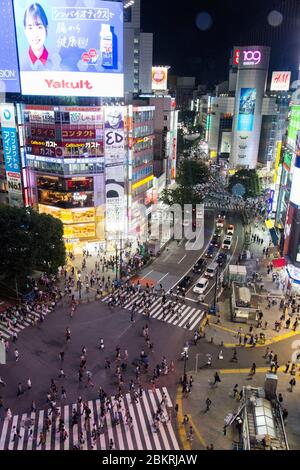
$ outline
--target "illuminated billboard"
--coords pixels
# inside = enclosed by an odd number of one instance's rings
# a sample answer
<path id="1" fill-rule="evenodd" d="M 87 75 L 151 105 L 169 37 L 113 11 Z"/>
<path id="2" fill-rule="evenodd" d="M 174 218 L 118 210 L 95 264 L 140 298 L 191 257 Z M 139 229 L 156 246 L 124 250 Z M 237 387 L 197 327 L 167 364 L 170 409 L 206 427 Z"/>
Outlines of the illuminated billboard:
<path id="1" fill-rule="evenodd" d="M 165 91 L 167 90 L 167 86 L 168 72 L 169 67 L 168 67 L 154 66 L 156 67 L 152 67 L 152 90 L 155 91 Z"/>
<path id="2" fill-rule="evenodd" d="M 239 110 L 237 130 L 240 131 L 253 131 L 256 97 L 256 88 L 241 88 L 240 97 Z"/>
<path id="3" fill-rule="evenodd" d="M 15 35 L 14 21 L 12 4 L 11 0 L 0 0 L 0 9 L 1 13 L 0 18 L 0 42 L 1 46 L 0 63 L 0 92 L 20 93 L 20 86 L 18 64 Z"/>
<path id="4" fill-rule="evenodd" d="M 123 97 L 123 4 L 119 2 L 102 1 L 90 2 L 83 0 L 42 0 L 38 3 L 34 3 L 30 0 L 14 0 L 15 20 L 20 68 L 21 86 L 23 95 L 60 96 Z"/>
<path id="5" fill-rule="evenodd" d="M 288 91 L 290 86 L 291 74 L 291 72 L 273 72 L 272 74 L 271 91 Z"/>

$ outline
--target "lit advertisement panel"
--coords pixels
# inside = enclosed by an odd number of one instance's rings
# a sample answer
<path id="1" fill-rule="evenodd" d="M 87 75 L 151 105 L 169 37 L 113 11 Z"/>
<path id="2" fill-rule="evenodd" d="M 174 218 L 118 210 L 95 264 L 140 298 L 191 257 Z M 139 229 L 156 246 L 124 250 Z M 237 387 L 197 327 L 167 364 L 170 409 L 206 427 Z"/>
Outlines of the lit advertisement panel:
<path id="1" fill-rule="evenodd" d="M 273 91 L 288 91 L 290 86 L 291 74 L 291 72 L 273 72 L 272 75 L 271 87 L 270 90 Z"/>
<path id="2" fill-rule="evenodd" d="M 241 88 L 240 97 L 239 112 L 237 130 L 240 131 L 251 131 L 253 130 L 256 99 L 256 88 Z"/>
<path id="3" fill-rule="evenodd" d="M 293 173 L 293 177 L 290 196 L 290 202 L 295 205 L 295 206 L 300 207 L 300 192 L 299 187 L 300 189 L 300 157 L 298 156 L 297 155 Z"/>
<path id="4" fill-rule="evenodd" d="M 155 91 L 163 91 L 167 90 L 167 86 L 168 72 L 169 67 L 168 67 L 154 66 L 156 67 L 152 67 L 152 90 Z"/>
<path id="5" fill-rule="evenodd" d="M 22 94 L 27 95 L 60 96 L 123 97 L 123 6 L 122 2 L 75 0 L 42 0 L 38 3 L 34 3 L 30 0 L 14 0 L 15 19 L 18 47 Z"/>
<path id="6" fill-rule="evenodd" d="M 1 13 L 0 18 L 0 42 L 1 46 L 0 61 L 0 92 L 20 93 L 20 84 L 18 62 L 15 35 L 14 19 L 13 15 L 12 0 L 0 0 L 0 9 Z"/>

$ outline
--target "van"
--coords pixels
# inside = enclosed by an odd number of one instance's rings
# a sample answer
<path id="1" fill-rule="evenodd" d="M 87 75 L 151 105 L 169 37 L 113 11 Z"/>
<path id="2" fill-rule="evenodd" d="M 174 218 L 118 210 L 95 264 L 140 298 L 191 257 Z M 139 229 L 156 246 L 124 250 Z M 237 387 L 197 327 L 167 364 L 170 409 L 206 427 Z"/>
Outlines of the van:
<path id="1" fill-rule="evenodd" d="M 201 277 L 203 278 L 199 278 L 193 289 L 193 292 L 199 294 L 203 294 L 207 288 L 209 281 L 207 278 Z"/>
<path id="2" fill-rule="evenodd" d="M 207 268 L 204 275 L 206 276 L 204 277 L 208 277 L 213 278 L 216 273 L 218 267 L 218 263 L 214 262 L 207 267 Z"/>

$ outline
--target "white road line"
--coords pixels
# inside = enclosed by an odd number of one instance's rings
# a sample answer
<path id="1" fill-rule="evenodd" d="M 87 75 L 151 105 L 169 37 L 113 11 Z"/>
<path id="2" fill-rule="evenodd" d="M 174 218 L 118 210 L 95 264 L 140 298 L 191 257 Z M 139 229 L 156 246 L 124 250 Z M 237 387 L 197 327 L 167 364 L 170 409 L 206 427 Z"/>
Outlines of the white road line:
<path id="1" fill-rule="evenodd" d="M 132 422 L 133 426 L 132 428 L 136 439 L 138 450 L 143 450 L 143 447 L 139 431 L 137 421 L 135 416 L 134 409 L 131 402 L 131 397 L 129 393 L 127 393 L 126 396 L 127 402 L 127 406 L 129 410 L 130 414 L 132 418 Z"/>
<path id="2" fill-rule="evenodd" d="M 173 406 L 173 404 L 168 391 L 166 387 L 162 387 L 162 389 L 167 398 L 167 403 L 168 401 L 167 406 L 170 408 L 174 407 Z"/>
<path id="3" fill-rule="evenodd" d="M 12 450 L 14 446 L 15 441 L 13 441 L 14 431 L 13 427 L 17 427 L 18 417 L 18 415 L 14 415 L 13 418 L 11 429 L 9 437 L 8 450 Z M 18 439 L 18 437 L 15 438 Z"/>
<path id="4" fill-rule="evenodd" d="M 182 312 L 179 318 L 175 319 L 177 320 L 173 322 L 173 326 L 174 325 L 180 326 L 181 320 L 183 320 L 183 322 L 186 317 L 187 312 L 193 307 L 187 306 Z"/>
<path id="5" fill-rule="evenodd" d="M 0 442 L 0 450 L 3 450 L 4 448 L 7 434 L 8 426 L 10 422 L 7 418 L 5 418 L 2 430 Z"/>
<path id="6" fill-rule="evenodd" d="M 186 300 L 188 300 L 195 303 L 198 303 L 198 300 L 193 299 L 188 297 L 186 297 Z"/>
<path id="7" fill-rule="evenodd" d="M 195 320 L 197 321 L 193 322 L 195 323 L 191 325 L 190 330 L 193 330 L 196 326 L 202 319 L 205 313 L 206 312 L 201 312 L 200 317 Z"/>
<path id="8" fill-rule="evenodd" d="M 106 445 L 104 432 L 103 431 L 105 430 L 102 430 L 100 436 L 100 446 L 101 450 L 102 450 L 106 449 Z M 101 404 L 100 399 L 97 399 L 96 402 L 96 407 L 98 419 L 98 424 L 100 423 L 101 411 Z"/>
<path id="9" fill-rule="evenodd" d="M 159 426 L 160 435 L 161 435 L 164 445 L 164 450 L 166 450 L 170 448 L 163 424 L 164 423 L 160 423 Z M 152 394 L 151 392 L 150 397 L 152 404 L 154 410 L 156 411 L 158 407 L 158 403 L 157 405 L 153 392 Z M 159 389 L 156 389 L 156 393 L 158 397 L 158 393 Z"/>
<path id="10" fill-rule="evenodd" d="M 152 446 L 148 432 L 148 429 L 146 424 L 140 402 L 140 400 L 137 404 L 136 402 L 136 406 L 138 413 L 139 417 L 141 426 L 145 440 L 146 444 L 146 449 L 148 450 L 152 450 Z"/>
<path id="11" fill-rule="evenodd" d="M 175 450 L 179 450 L 179 446 L 173 430 L 172 425 L 170 421 L 170 419 L 166 424 L 167 427 L 169 432 L 169 437 L 170 437 Z M 157 394 L 159 399 L 162 400 L 162 396 L 160 391 L 158 388 Z M 168 447 L 169 449 L 171 448 L 169 447 Z"/>
<path id="12" fill-rule="evenodd" d="M 33 444 L 34 430 L 36 417 L 36 413 L 35 412 L 31 412 L 30 418 L 33 425 L 31 426 L 29 426 L 28 430 L 27 445 L 26 449 L 28 450 L 32 450 Z M 30 439 L 29 436 L 29 430 L 32 429 L 32 433 Z"/>
<path id="13" fill-rule="evenodd" d="M 150 272 L 145 275 L 145 276 L 140 279 L 140 280 L 144 280 L 148 275 L 149 277 L 149 273 L 150 274 L 155 270 L 151 270 Z"/>
<path id="14" fill-rule="evenodd" d="M 200 310 L 196 310 L 195 314 L 189 319 L 189 321 L 190 325 L 191 325 L 189 329 L 190 331 L 194 328 L 192 328 L 193 323 L 191 322 L 194 322 L 196 317 L 198 319 L 200 315 L 201 317 L 201 312 Z M 196 320 L 196 324 L 197 324 L 198 320 Z M 192 326 L 191 324 L 192 323 Z"/>
<path id="15" fill-rule="evenodd" d="M 149 424 L 152 426 L 153 419 L 152 417 L 152 413 L 149 406 L 148 399 L 144 398 L 146 399 L 143 401 L 145 408 Z M 155 445 L 155 449 L 157 450 L 161 450 L 161 446 L 156 432 L 154 432 L 152 433 Z M 149 391 L 148 394 L 147 394 L 150 400 L 149 393 Z M 145 393 L 144 396 L 146 395 Z"/>
<path id="16" fill-rule="evenodd" d="M 114 443 L 114 447 L 115 447 L 115 443 L 113 433 L 111 417 L 110 411 L 109 410 L 106 414 L 106 419 L 108 431 L 109 442 L 111 438 Z"/>
<path id="17" fill-rule="evenodd" d="M 67 432 L 67 436 L 63 444 L 65 450 L 69 450 L 70 446 L 70 440 L 69 421 L 69 407 L 70 406 L 66 405 L 64 407 L 64 418 L 65 428 Z"/>
<path id="18" fill-rule="evenodd" d="M 53 425 L 54 425 L 55 439 L 55 450 L 60 450 L 60 445 L 61 441 L 60 436 L 60 432 L 58 432 L 58 427 L 59 419 L 55 419 Z M 61 416 L 62 409 L 61 407 L 57 407 L 58 412 L 60 413 L 60 416 L 63 420 L 62 414 Z"/>
<path id="19" fill-rule="evenodd" d="M 84 426 L 85 422 L 85 421 L 84 417 L 85 413 L 83 413 L 80 418 L 81 424 L 81 431 L 83 435 L 84 443 L 82 446 L 83 450 L 87 450 L 87 433 Z M 81 407 L 80 410 L 81 412 Z"/>
<path id="20" fill-rule="evenodd" d="M 187 255 L 186 254 L 181 258 L 182 259 L 178 261 L 177 264 L 179 264 L 185 259 Z"/>
<path id="21" fill-rule="evenodd" d="M 122 432 L 122 420 L 119 419 L 119 424 L 115 426 L 115 430 L 117 435 L 118 441 L 118 449 L 121 450 L 125 450 L 125 449 Z M 116 411 L 117 409 L 117 407 L 113 407 L 113 411 Z M 116 400 L 115 399 L 115 397 L 112 397 L 112 401 Z"/>
<path id="22" fill-rule="evenodd" d="M 38 425 L 36 439 L 36 450 L 42 450 L 42 444 L 38 445 L 40 441 L 40 434 L 43 430 L 44 414 L 44 410 L 41 410 L 39 413 L 38 421 Z M 55 424 L 54 425 L 55 427 Z"/>
<path id="23" fill-rule="evenodd" d="M 24 438 L 25 438 L 26 430 L 25 426 L 22 426 L 22 422 L 23 424 L 27 418 L 27 413 L 24 413 L 21 418 L 21 421 L 19 427 L 21 438 L 18 438 L 18 443 L 17 450 L 23 450 Z"/>
<path id="24" fill-rule="evenodd" d="M 162 278 L 157 281 L 157 284 L 161 282 L 163 279 L 169 275 L 169 273 L 168 273 L 166 274 L 162 277 Z"/>
<path id="25" fill-rule="evenodd" d="M 193 313 L 196 309 L 194 308 L 193 307 L 187 315 L 185 315 L 185 316 L 179 324 L 179 326 L 181 326 L 185 323 L 188 323 L 187 319 L 188 321 L 188 319 Z"/>

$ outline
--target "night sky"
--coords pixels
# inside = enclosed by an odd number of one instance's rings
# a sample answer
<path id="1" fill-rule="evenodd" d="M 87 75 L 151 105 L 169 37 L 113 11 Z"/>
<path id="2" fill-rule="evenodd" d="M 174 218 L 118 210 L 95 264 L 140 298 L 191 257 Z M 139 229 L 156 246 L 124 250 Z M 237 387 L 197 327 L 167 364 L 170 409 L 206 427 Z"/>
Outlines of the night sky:
<path id="1" fill-rule="evenodd" d="M 300 0 L 151 0 L 141 0 L 142 12 L 142 27 L 144 32 L 154 32 L 154 65 L 171 65 L 170 73 L 175 75 L 196 76 L 199 84 L 207 84 L 212 85 L 227 79 L 230 50 L 233 45 L 267 45 L 272 47 L 270 70 L 293 70 L 293 79 L 297 79 L 297 71 L 300 58 Z M 209 15 L 200 16 L 200 28 L 209 28 L 204 31 L 198 28 L 196 24 L 197 15 L 204 12 Z M 268 19 L 269 14 L 274 10 L 283 16 L 273 12 Z"/>

